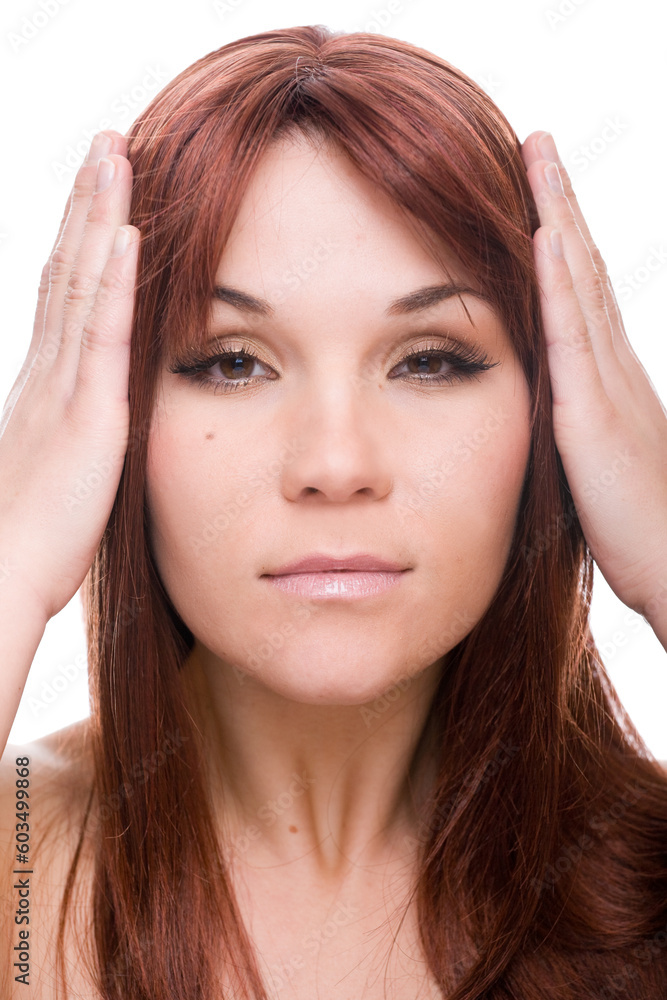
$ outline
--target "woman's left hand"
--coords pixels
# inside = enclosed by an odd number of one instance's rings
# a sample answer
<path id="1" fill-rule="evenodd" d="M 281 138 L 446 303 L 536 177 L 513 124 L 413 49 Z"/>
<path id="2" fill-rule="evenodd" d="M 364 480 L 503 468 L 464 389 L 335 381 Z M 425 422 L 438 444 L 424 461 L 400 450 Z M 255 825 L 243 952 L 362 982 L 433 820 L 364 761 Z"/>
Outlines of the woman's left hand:
<path id="1" fill-rule="evenodd" d="M 552 392 L 554 436 L 583 531 L 595 562 L 619 600 L 649 620 L 664 646 L 667 642 L 667 412 L 628 340 L 604 262 L 591 237 L 566 172 L 549 133 L 532 132 L 522 145 L 522 155 L 542 223 L 533 236 Z M 564 256 L 557 255 L 559 233 Z"/>

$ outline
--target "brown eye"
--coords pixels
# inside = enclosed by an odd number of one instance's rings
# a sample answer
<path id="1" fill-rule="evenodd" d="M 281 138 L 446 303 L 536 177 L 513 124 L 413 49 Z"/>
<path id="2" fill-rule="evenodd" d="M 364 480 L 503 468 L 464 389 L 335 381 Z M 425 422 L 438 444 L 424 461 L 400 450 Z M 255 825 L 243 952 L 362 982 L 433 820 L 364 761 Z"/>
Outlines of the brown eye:
<path id="1" fill-rule="evenodd" d="M 224 376 L 233 379 L 240 377 L 249 377 L 252 373 L 253 368 L 258 361 L 255 357 L 244 352 L 236 352 L 220 356 L 216 363 L 220 368 Z"/>
<path id="2" fill-rule="evenodd" d="M 426 345 L 420 349 L 407 352 L 399 362 L 390 378 L 423 385 L 447 385 L 475 378 L 479 373 L 496 366 L 500 362 L 491 362 L 488 356 L 478 347 L 463 348 L 450 342 L 434 342 Z M 278 378 L 276 374 L 255 355 L 249 345 L 244 343 L 238 350 L 224 350 L 223 343 L 215 354 L 201 355 L 193 350 L 183 359 L 175 362 L 169 369 L 172 373 L 183 375 L 202 387 L 208 388 L 215 392 L 224 392 Z M 270 374 L 257 373 L 255 369 L 258 365 Z M 443 363 L 448 367 L 449 371 L 441 372 Z M 403 366 L 407 366 L 407 372 L 398 371 Z M 219 374 L 211 373 L 217 367 Z"/>
<path id="3" fill-rule="evenodd" d="M 499 362 L 491 362 L 487 354 L 477 348 L 464 351 L 441 344 L 434 344 L 417 351 L 412 351 L 403 357 L 394 371 L 403 366 L 408 365 L 408 372 L 403 376 L 405 381 L 414 381 L 426 384 L 451 384 L 465 381 L 499 364 Z M 439 370 L 445 362 L 450 371 L 443 372 Z M 394 377 L 401 377 L 400 373 Z"/>
<path id="4" fill-rule="evenodd" d="M 404 363 L 413 366 L 409 369 L 415 374 L 436 374 L 443 363 L 444 358 L 427 353 L 411 355 Z M 427 371 L 420 370 L 426 367 Z M 412 369 L 420 369 L 415 371 Z"/>
<path id="5" fill-rule="evenodd" d="M 183 375 L 202 387 L 210 388 L 217 392 L 230 391 L 266 379 L 272 379 L 271 375 L 256 374 L 253 370 L 258 365 L 270 371 L 245 344 L 241 349 L 228 351 L 220 350 L 214 354 L 203 356 L 193 352 L 181 360 L 174 362 L 168 369 L 173 373 Z M 209 373 L 217 366 L 220 374 Z"/>

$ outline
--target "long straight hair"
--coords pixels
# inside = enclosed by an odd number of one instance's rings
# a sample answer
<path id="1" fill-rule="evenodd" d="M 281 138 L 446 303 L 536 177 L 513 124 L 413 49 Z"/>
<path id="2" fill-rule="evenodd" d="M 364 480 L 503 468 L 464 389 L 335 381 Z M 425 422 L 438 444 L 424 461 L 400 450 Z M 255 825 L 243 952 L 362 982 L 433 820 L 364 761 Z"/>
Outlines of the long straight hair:
<path id="1" fill-rule="evenodd" d="M 593 566 L 553 438 L 549 377 L 531 238 L 540 223 L 515 133 L 488 95 L 470 78 L 434 54 L 394 38 L 309 25 L 246 36 L 204 56 L 167 85 L 136 120 L 127 138 L 134 175 L 130 222 L 142 232 L 130 365 L 131 440 L 113 509 L 85 585 L 95 778 L 78 846 L 88 833 L 94 849 L 92 969 L 103 1000 L 200 1000 L 220 995 L 267 999 L 267 989 L 234 896 L 208 793 L 206 752 L 190 710 L 181 669 L 193 646 L 193 635 L 177 614 L 156 570 L 148 539 L 145 470 L 156 383 L 165 354 L 193 342 L 205 329 L 218 263 L 252 172 L 272 141 L 296 133 L 332 142 L 414 222 L 434 255 L 446 244 L 478 278 L 508 330 L 531 391 L 531 448 L 512 545 L 500 585 L 485 615 L 449 653 L 425 728 L 435 736 L 438 776 L 416 840 L 419 863 L 413 889 L 424 955 L 433 976 L 448 1000 L 569 1000 L 630 995 L 648 1000 L 665 996 L 667 924 L 667 779 L 628 719 L 604 670 L 588 626 Z M 65 979 L 65 928 L 80 852 L 76 852 L 60 908 L 57 958 Z"/>

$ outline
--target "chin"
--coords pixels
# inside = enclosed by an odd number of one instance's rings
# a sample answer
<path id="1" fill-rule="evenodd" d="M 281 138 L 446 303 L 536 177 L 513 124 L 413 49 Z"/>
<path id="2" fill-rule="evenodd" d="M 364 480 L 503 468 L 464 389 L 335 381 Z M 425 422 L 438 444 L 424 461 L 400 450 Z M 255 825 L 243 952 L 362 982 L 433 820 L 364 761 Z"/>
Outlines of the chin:
<path id="1" fill-rule="evenodd" d="M 370 706 L 376 702 L 397 703 L 402 693 L 411 685 L 411 678 L 399 673 L 388 675 L 385 670 L 382 676 L 363 665 L 355 663 L 345 668 L 333 668 L 329 662 L 320 669 L 311 662 L 305 670 L 302 662 L 297 666 L 285 664 L 278 669 L 268 670 L 245 670 L 239 665 L 233 669 L 241 684 L 257 684 L 279 696 L 291 701 L 303 704 L 341 706 Z"/>

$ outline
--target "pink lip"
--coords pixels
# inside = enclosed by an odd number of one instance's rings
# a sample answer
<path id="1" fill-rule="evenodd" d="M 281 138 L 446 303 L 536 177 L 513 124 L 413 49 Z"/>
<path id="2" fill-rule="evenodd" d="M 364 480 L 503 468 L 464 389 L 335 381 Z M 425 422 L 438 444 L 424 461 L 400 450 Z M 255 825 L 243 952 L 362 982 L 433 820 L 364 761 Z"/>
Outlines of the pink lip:
<path id="1" fill-rule="evenodd" d="M 310 599 L 345 600 L 371 597 L 380 594 L 397 585 L 408 570 L 400 572 L 358 571 L 322 571 L 310 573 L 298 573 L 264 577 L 269 583 L 286 593 Z"/>
<path id="2" fill-rule="evenodd" d="M 262 575 L 272 584 L 286 593 L 310 599 L 345 600 L 369 597 L 380 594 L 397 585 L 410 569 L 369 554 L 359 554 L 347 557 L 332 557 L 321 554 L 314 554 L 282 567 L 274 573 Z"/>
<path id="3" fill-rule="evenodd" d="M 332 571 L 357 571 L 395 573 L 403 571 L 407 568 L 400 565 L 369 554 L 362 553 L 341 558 L 328 556 L 324 554 L 315 553 L 300 560 L 287 564 L 272 572 L 264 575 L 273 577 L 301 573 L 314 573 Z"/>

